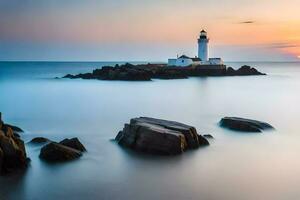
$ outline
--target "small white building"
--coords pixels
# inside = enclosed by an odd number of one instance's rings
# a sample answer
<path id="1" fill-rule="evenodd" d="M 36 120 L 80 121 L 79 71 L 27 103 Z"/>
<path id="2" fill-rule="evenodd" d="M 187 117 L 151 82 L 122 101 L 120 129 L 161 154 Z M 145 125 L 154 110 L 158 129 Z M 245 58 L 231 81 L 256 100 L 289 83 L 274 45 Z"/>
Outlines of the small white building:
<path id="1" fill-rule="evenodd" d="M 178 66 L 185 67 L 195 65 L 199 65 L 201 64 L 201 60 L 199 58 L 195 57 L 196 58 L 191 58 L 185 55 L 183 55 L 181 56 L 176 59 L 169 59 L 168 61 L 168 65 L 171 66 Z"/>
<path id="2" fill-rule="evenodd" d="M 204 30 L 202 30 L 198 39 L 198 57 L 193 58 L 185 55 L 183 55 L 175 59 L 168 59 L 168 65 L 171 66 L 178 66 L 183 67 L 197 65 L 222 65 L 224 64 L 221 58 L 209 58 L 209 46 L 208 48 L 209 39 L 207 36 L 207 32 Z"/>

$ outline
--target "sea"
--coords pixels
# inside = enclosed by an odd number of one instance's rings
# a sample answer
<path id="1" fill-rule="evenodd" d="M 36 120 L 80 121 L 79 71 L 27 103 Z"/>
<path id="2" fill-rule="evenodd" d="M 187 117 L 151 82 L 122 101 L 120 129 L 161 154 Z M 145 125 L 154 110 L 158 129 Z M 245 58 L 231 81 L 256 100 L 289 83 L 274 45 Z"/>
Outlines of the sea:
<path id="1" fill-rule="evenodd" d="M 55 79 L 64 75 L 88 72 L 106 65 L 120 64 L 123 62 L 0 62 L 0 108 L 5 122 L 18 126 L 26 131 L 20 135 L 26 144 L 27 154 L 31 161 L 26 171 L 0 177 L 0 200 L 63 200 L 68 199 L 77 200 L 152 200 L 156 199 L 167 200 L 300 200 L 300 62 L 235 62 L 226 64 L 236 69 L 245 64 L 255 67 L 268 76 L 205 77 L 174 80 L 159 80 L 135 82 L 125 81 L 110 81 L 71 79 Z M 116 135 L 131 118 L 144 116 L 178 121 L 194 126 L 200 134 L 210 134 L 215 138 L 209 140 L 210 146 L 188 151 L 179 156 L 158 156 L 139 154 L 121 147 L 113 141 Z M 40 136 L 45 137 L 57 142 L 65 138 L 78 137 L 88 150 L 80 159 L 73 162 L 50 164 L 39 159 L 41 146 L 28 143 L 32 138 Z M 218 123 L 225 115 L 255 119 L 270 123 L 276 129 L 260 133 L 242 133 L 221 128 Z"/>

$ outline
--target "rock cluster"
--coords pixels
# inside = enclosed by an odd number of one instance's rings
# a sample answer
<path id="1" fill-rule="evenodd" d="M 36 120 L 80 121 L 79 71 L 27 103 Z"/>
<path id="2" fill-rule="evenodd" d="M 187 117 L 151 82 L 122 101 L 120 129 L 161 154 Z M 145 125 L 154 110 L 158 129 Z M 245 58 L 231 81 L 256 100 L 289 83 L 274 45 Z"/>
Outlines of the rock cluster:
<path id="1" fill-rule="evenodd" d="M 134 65 L 127 63 L 120 66 L 119 65 L 113 66 L 105 66 L 100 69 L 96 69 L 91 73 L 80 74 L 74 75 L 69 74 L 63 77 L 64 78 L 76 79 L 77 78 L 87 79 L 110 80 L 138 81 L 149 81 L 153 79 L 182 79 L 194 76 L 235 76 L 258 75 L 266 75 L 249 66 L 242 66 L 240 69 L 236 70 L 230 67 L 228 69 L 225 65 L 209 66 L 211 65 L 204 66 L 204 65 L 185 67 L 171 67 L 164 64 L 148 64 Z"/>
<path id="2" fill-rule="evenodd" d="M 50 162 L 60 162 L 73 160 L 78 158 L 82 156 L 82 152 L 86 151 L 85 147 L 82 144 L 78 139 L 79 138 L 74 138 L 70 139 L 65 139 L 60 142 L 59 143 L 50 141 L 50 142 L 41 148 L 40 154 L 40 158 Z"/>
<path id="3" fill-rule="evenodd" d="M 234 130 L 248 132 L 261 132 L 264 130 L 269 129 L 273 129 L 273 127 L 269 124 L 268 123 L 255 120 L 248 119 L 235 117 L 225 117 L 221 119 L 220 124 L 223 128 L 224 127 Z"/>
<path id="4" fill-rule="evenodd" d="M 243 66 L 237 70 L 235 70 L 231 67 L 228 67 L 226 71 L 226 75 L 229 76 L 240 76 L 257 75 L 267 75 L 258 71 L 258 70 L 247 65 L 245 65 Z"/>
<path id="5" fill-rule="evenodd" d="M 20 139 L 18 133 L 17 135 L 16 130 L 20 131 L 21 129 L 17 127 L 9 125 L 4 124 L 1 117 L 1 112 L 0 115 L 0 173 L 5 173 L 14 171 L 18 169 L 23 169 L 27 166 L 27 162 L 28 160 L 26 154 L 25 146 L 23 140 Z"/>
<path id="6" fill-rule="evenodd" d="M 118 143 L 123 146 L 134 150 L 139 152 L 143 152 L 153 154 L 170 155 L 174 155 L 179 154 L 183 152 L 188 149 L 193 149 L 197 148 L 201 146 L 209 145 L 209 143 L 203 136 L 199 135 L 194 127 L 174 121 L 170 121 L 145 117 L 131 119 L 129 124 L 125 124 L 123 130 L 119 132 L 115 139 Z"/>

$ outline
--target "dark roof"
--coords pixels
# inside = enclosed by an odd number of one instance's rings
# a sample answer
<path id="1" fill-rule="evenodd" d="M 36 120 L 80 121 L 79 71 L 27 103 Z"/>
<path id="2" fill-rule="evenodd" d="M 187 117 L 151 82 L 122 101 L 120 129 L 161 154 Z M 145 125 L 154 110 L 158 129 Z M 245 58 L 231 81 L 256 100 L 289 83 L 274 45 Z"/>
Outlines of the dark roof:
<path id="1" fill-rule="evenodd" d="M 206 31 L 204 30 L 202 30 L 201 33 L 206 33 Z"/>
<path id="2" fill-rule="evenodd" d="M 201 59 L 199 58 L 191 58 L 193 62 L 194 61 L 201 61 Z"/>
<path id="3" fill-rule="evenodd" d="M 191 58 L 185 55 L 183 55 L 177 58 L 191 59 Z"/>

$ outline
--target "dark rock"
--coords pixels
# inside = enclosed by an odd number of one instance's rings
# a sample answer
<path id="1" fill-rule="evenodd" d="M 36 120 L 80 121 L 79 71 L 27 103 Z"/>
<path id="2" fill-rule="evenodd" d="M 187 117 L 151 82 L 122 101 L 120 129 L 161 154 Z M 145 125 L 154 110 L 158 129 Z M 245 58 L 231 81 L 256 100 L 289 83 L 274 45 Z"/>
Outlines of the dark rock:
<path id="1" fill-rule="evenodd" d="M 36 137 L 32 139 L 29 143 L 33 143 L 37 144 L 49 142 L 50 140 L 46 138 L 42 137 Z"/>
<path id="2" fill-rule="evenodd" d="M 232 67 L 228 67 L 226 71 L 226 73 L 228 76 L 232 76 L 235 75 L 235 71 L 236 72 Z"/>
<path id="3" fill-rule="evenodd" d="M 10 128 L 15 132 L 24 132 L 22 129 L 16 126 L 11 125 L 7 124 L 4 125 Z"/>
<path id="4" fill-rule="evenodd" d="M 3 165 L 4 153 L 0 147 L 0 172 L 3 173 L 3 168 L 2 170 L 3 166 L 2 168 Z"/>
<path id="5" fill-rule="evenodd" d="M 77 150 L 82 152 L 86 151 L 85 147 L 83 145 L 79 140 L 78 138 L 73 138 L 71 139 L 65 139 L 60 142 L 59 143 L 63 145 L 67 146 L 71 148 L 73 148 Z"/>
<path id="6" fill-rule="evenodd" d="M 202 136 L 206 138 L 212 139 L 215 138 L 213 136 L 209 134 L 206 134 Z"/>
<path id="7" fill-rule="evenodd" d="M 19 134 L 15 132 L 14 131 L 14 136 L 18 138 L 22 137 L 19 135 L 21 134 Z"/>
<path id="8" fill-rule="evenodd" d="M 65 75 L 63 78 L 68 78 L 72 79 L 76 77 L 75 76 L 70 74 Z"/>
<path id="9" fill-rule="evenodd" d="M 265 74 L 260 72 L 256 69 L 246 65 L 243 66 L 237 70 L 232 69 L 234 68 L 229 67 L 227 68 L 226 75 L 229 76 L 241 76 L 258 75 L 267 75 Z"/>
<path id="10" fill-rule="evenodd" d="M 27 165 L 27 160 L 25 146 L 23 141 L 18 137 L 16 137 L 17 133 L 16 134 L 12 128 L 12 127 L 16 127 L 10 125 L 4 124 L 1 117 L 1 112 L 0 115 L 0 173 L 5 173 L 14 171 L 20 169 L 24 169 Z M 18 129 L 14 128 L 16 130 L 20 130 L 18 127 Z"/>
<path id="11" fill-rule="evenodd" d="M 172 155 L 179 154 L 188 149 L 194 149 L 200 146 L 209 144 L 208 142 L 204 137 L 199 137 L 195 128 L 191 126 L 177 122 L 164 120 L 145 117 L 141 117 L 139 118 L 135 118 L 130 120 L 130 124 L 126 124 L 122 131 L 119 132 L 115 139 L 121 145 L 132 149 L 136 151 L 149 153 L 154 154 Z"/>
<path id="12" fill-rule="evenodd" d="M 42 148 L 40 154 L 40 158 L 50 162 L 60 162 L 73 160 L 78 158 L 82 155 L 80 151 L 77 150 L 63 145 L 55 142 L 51 142 L 43 147 Z"/>
<path id="13" fill-rule="evenodd" d="M 223 128 L 224 127 L 234 130 L 248 132 L 261 132 L 264 130 L 269 129 L 273 129 L 273 128 L 270 124 L 263 122 L 255 120 L 248 119 L 235 117 L 225 117 L 221 119 L 220 124 Z"/>
<path id="14" fill-rule="evenodd" d="M 203 146 L 209 145 L 209 143 L 207 139 L 203 136 L 202 135 L 198 135 L 198 140 L 200 145 Z"/>

